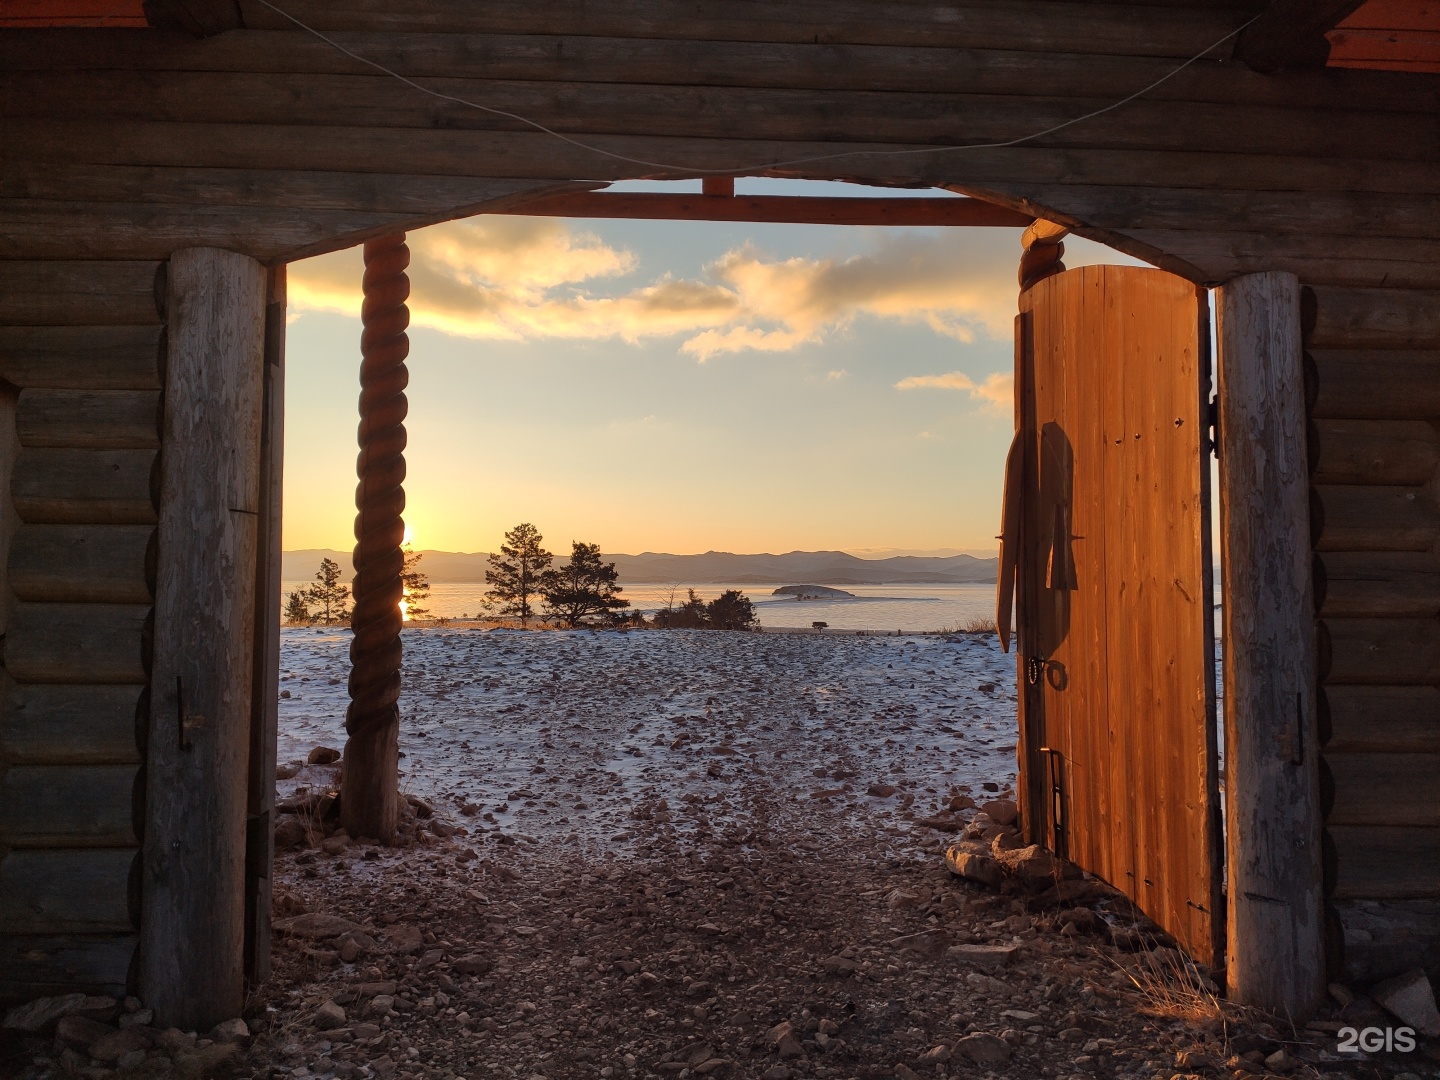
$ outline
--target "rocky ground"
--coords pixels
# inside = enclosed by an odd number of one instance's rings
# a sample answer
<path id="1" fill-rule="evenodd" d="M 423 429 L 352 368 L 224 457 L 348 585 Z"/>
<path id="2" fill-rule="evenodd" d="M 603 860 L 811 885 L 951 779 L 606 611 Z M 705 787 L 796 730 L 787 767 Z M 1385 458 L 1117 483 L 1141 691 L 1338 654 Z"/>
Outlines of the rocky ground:
<path id="1" fill-rule="evenodd" d="M 1003 690 L 1008 661 L 982 639 L 831 639 L 651 634 L 627 636 L 513 635 L 411 650 L 424 664 L 407 705 L 410 795 L 398 844 L 384 847 L 336 830 L 329 754 L 282 767 L 273 974 L 237 1019 L 211 1033 L 157 1031 L 142 1003 L 86 999 L 31 1009 L 34 1033 L 10 1033 L 2 1066 L 27 1077 L 232 1076 L 401 1080 L 617 1078 L 923 1078 L 1440 1077 L 1436 1043 L 1422 1041 L 1413 1052 L 1336 1053 L 1340 1027 L 1399 1026 L 1364 996 L 1299 1029 L 1219 1002 L 1209 981 L 1119 896 L 1018 843 L 1011 820 L 1013 701 Z M 292 699 L 304 702 L 331 677 L 311 653 L 289 647 Z"/>

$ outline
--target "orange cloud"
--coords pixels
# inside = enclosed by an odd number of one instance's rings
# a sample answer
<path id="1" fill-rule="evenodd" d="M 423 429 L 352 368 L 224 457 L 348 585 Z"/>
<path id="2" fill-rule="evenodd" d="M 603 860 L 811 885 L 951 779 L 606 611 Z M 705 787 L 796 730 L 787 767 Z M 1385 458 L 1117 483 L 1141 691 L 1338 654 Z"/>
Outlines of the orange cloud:
<path id="1" fill-rule="evenodd" d="M 956 233 L 880 235 L 870 252 L 839 259 L 769 259 L 750 244 L 731 251 L 707 268 L 705 281 L 661 276 L 650 283 L 605 294 L 599 285 L 636 269 L 636 256 L 559 220 L 518 217 L 477 217 L 410 233 L 411 323 L 466 337 L 518 340 L 682 337 L 681 350 L 703 362 L 716 355 L 741 351 L 786 352 L 841 330 L 862 316 L 928 325 L 938 333 L 966 342 L 977 334 L 1008 336 L 1014 288 L 997 269 L 993 242 L 974 244 Z M 358 313 L 363 266 L 358 248 L 292 264 L 288 277 L 291 311 L 324 310 Z"/>
<path id="2" fill-rule="evenodd" d="M 992 373 L 979 383 L 962 372 L 955 371 L 938 375 L 908 377 L 897 382 L 894 387 L 900 390 L 933 389 L 960 390 L 979 400 L 987 411 L 1008 415 L 1013 408 L 1013 374 L 1001 372 Z"/>

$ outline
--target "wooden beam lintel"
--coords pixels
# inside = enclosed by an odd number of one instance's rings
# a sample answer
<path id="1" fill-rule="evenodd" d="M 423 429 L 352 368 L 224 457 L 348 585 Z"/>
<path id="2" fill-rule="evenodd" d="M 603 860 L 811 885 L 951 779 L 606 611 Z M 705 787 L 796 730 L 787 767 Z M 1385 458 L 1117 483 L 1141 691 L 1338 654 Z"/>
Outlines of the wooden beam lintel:
<path id="1" fill-rule="evenodd" d="M 1034 216 L 976 199 L 954 198 L 925 198 L 764 196 L 736 196 L 634 192 L 586 192 L 562 193 L 504 207 L 492 212 L 511 215 L 578 218 L 607 218 L 893 226 L 977 226 L 1026 228 L 1033 222 Z"/>

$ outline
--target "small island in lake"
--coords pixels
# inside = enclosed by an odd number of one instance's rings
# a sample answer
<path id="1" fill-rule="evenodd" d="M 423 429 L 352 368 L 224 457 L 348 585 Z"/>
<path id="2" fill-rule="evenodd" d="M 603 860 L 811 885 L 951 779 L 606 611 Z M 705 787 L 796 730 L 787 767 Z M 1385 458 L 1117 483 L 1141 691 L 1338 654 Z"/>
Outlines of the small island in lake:
<path id="1" fill-rule="evenodd" d="M 774 590 L 772 595 L 781 596 L 792 596 L 798 600 L 812 600 L 823 599 L 830 600 L 855 598 L 855 594 L 843 590 L 817 585 L 786 585 Z"/>

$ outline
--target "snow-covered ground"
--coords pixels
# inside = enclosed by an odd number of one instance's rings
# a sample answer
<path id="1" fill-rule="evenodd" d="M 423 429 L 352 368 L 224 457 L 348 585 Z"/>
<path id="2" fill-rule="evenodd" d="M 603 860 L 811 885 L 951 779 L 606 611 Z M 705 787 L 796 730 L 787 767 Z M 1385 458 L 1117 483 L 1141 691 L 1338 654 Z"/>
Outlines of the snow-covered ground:
<path id="1" fill-rule="evenodd" d="M 465 809 L 472 842 L 566 843 L 641 854 L 656 843 L 705 845 L 711 837 L 745 845 L 752 836 L 809 846 L 857 835 L 889 835 L 897 852 L 934 839 L 908 822 L 931 813 L 952 793 L 983 793 L 985 782 L 1009 789 L 1015 777 L 1014 660 L 1000 652 L 993 636 L 846 636 L 678 631 L 525 632 L 501 630 L 407 629 L 400 743 L 403 788 L 438 803 L 452 821 Z M 342 746 L 350 633 L 288 628 L 282 632 L 279 761 L 303 761 L 314 745 Z M 331 771 L 307 767 L 281 790 L 326 783 Z M 875 785 L 894 785 L 895 795 L 866 794 Z"/>

